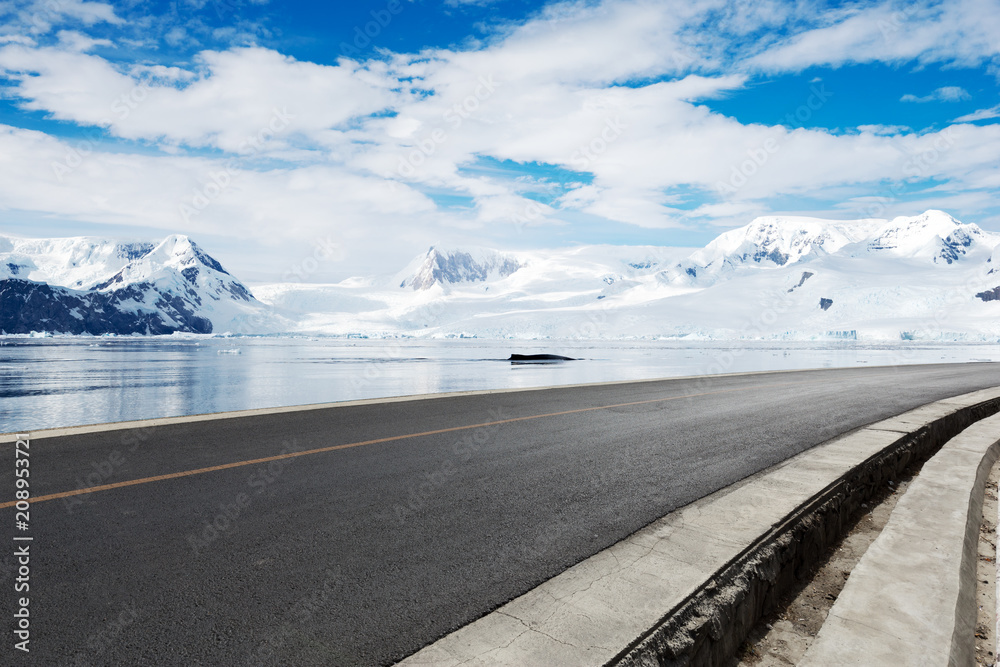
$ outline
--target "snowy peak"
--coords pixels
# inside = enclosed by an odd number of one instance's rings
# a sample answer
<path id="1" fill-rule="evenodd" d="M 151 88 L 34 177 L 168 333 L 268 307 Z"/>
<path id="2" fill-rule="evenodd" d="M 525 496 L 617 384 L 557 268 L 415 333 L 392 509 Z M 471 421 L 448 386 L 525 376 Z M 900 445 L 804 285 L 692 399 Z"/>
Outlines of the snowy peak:
<path id="1" fill-rule="evenodd" d="M 759 265 L 782 266 L 800 261 L 811 256 L 834 253 L 845 246 L 863 239 L 875 226 L 858 221 L 844 223 L 797 217 L 762 217 L 756 219 L 747 226 L 725 233 L 710 243 L 702 252 L 709 259 L 722 258 L 734 264 L 755 263 Z"/>
<path id="2" fill-rule="evenodd" d="M 222 275 L 230 276 L 221 264 L 184 235 L 172 235 L 159 242 L 126 242 L 89 237 L 80 237 L 49 239 L 28 239 L 12 237 L 0 237 L 0 278 L 15 278 L 80 290 L 105 289 L 109 282 L 118 276 L 117 285 L 147 279 L 158 271 L 168 267 L 179 271 L 199 266 Z"/>
<path id="3" fill-rule="evenodd" d="M 184 235 L 171 235 L 165 239 L 146 256 L 159 259 L 163 265 L 181 268 L 189 268 L 196 265 L 203 265 L 214 271 L 226 275 L 230 275 L 219 262 L 203 251 L 199 246 Z"/>
<path id="4" fill-rule="evenodd" d="M 76 289 L 88 289 L 120 270 L 131 261 L 145 255 L 155 248 L 156 244 L 144 242 L 122 242 L 90 237 L 79 237 L 48 239 L 28 239 L 12 237 L 0 237 L 0 278 L 14 278 L 46 283 Z"/>
<path id="5" fill-rule="evenodd" d="M 144 254 L 133 259 L 112 276 L 94 286 L 97 291 L 115 291 L 134 284 L 149 284 L 168 289 L 179 287 L 190 294 L 196 302 L 204 295 L 216 301 L 225 298 L 232 298 L 249 302 L 254 299 L 249 290 L 227 272 L 219 262 L 200 249 L 192 240 L 182 235 L 171 235 Z"/>
<path id="6" fill-rule="evenodd" d="M 462 283 L 475 282 L 482 282 L 501 279 L 511 275 L 523 266 L 516 258 L 498 251 L 484 249 L 468 250 L 447 250 L 431 247 L 423 257 L 416 260 L 417 264 L 416 268 L 405 272 L 399 287 L 409 287 L 415 290 L 427 290 L 437 285 L 445 286 Z"/>
<path id="7" fill-rule="evenodd" d="M 919 216 L 910 217 L 901 216 L 885 222 L 869 243 L 869 247 L 874 250 L 909 250 L 922 247 L 930 240 L 937 238 L 944 238 L 961 229 L 976 226 L 960 223 L 949 215 L 940 211 L 928 211 Z"/>
<path id="8" fill-rule="evenodd" d="M 941 262 L 949 264 L 959 260 L 971 251 L 980 247 L 994 247 L 1000 239 L 995 235 L 986 233 L 975 224 L 960 222 L 942 211 L 930 210 L 920 215 L 912 217 L 898 217 L 885 223 L 868 243 L 866 248 L 869 252 L 886 253 L 901 257 L 928 258 L 937 263 Z"/>
<path id="9" fill-rule="evenodd" d="M 33 326 L 46 330 L 76 333 L 149 333 L 269 330 L 276 323 L 245 286 L 226 271 L 223 266 L 185 235 L 171 235 L 158 242 L 124 242 L 86 237 L 59 239 L 25 239 L 0 236 L 0 278 L 9 312 L 3 321 L 6 332 L 28 330 Z"/>
<path id="10" fill-rule="evenodd" d="M 747 225 L 721 234 L 704 248 L 694 252 L 688 259 L 664 274 L 668 279 L 675 282 L 687 281 L 702 284 L 711 284 L 737 270 L 745 268 L 777 268 L 835 253 L 848 246 L 863 240 L 876 230 L 882 221 L 833 221 L 804 217 L 769 216 L 757 218 Z"/>
<path id="11" fill-rule="evenodd" d="M 950 264 L 981 248 L 991 248 L 1000 243 L 1000 236 L 984 232 L 974 224 L 963 224 L 942 211 L 931 210 L 917 216 L 896 218 L 892 220 L 868 220 L 838 221 L 799 217 L 760 217 L 743 227 L 726 232 L 665 274 L 674 282 L 685 281 L 705 285 L 716 282 L 736 270 L 744 268 L 774 269 L 835 254 L 854 257 L 871 254 L 904 258 L 928 259 L 936 263 Z"/>

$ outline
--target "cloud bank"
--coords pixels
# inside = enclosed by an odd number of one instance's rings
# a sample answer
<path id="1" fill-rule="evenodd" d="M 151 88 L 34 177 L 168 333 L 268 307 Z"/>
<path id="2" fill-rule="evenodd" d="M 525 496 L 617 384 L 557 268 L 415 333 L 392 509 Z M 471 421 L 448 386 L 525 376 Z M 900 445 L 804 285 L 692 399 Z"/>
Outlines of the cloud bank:
<path id="1" fill-rule="evenodd" d="M 1000 125 L 974 123 L 998 117 L 995 107 L 967 114 L 944 126 L 918 131 L 887 125 L 825 130 L 794 122 L 775 125 L 746 123 L 710 110 L 711 100 L 743 90 L 758 79 L 822 67 L 868 64 L 996 68 L 1000 54 L 1000 1 L 990 0 L 838 5 L 708 0 L 670 4 L 637 0 L 552 3 L 524 22 L 498 25 L 488 38 L 467 46 L 400 53 L 381 50 L 372 59 L 310 63 L 253 42 L 201 49 L 194 57 L 165 62 L 142 56 L 144 49 L 90 34 L 118 30 L 124 19 L 108 4 L 63 0 L 0 8 L 0 62 L 7 98 L 22 111 L 78 130 L 54 132 L 0 125 L 0 205 L 4 210 L 101 225 L 121 225 L 303 245 L 335 234 L 355 258 L 383 256 L 387 264 L 434 240 L 487 238 L 495 245 L 544 243 L 549 230 L 587 223 L 663 230 L 744 224 L 750 216 L 786 209 L 786 203 L 844 217 L 877 217 L 932 207 L 967 215 L 989 211 L 997 191 L 996 156 L 1000 154 Z M 808 116 L 837 94 L 820 81 L 803 88 L 800 102 L 785 117 Z M 927 95 L 905 95 L 907 102 L 948 102 L 970 97 L 960 86 L 942 86 Z"/>

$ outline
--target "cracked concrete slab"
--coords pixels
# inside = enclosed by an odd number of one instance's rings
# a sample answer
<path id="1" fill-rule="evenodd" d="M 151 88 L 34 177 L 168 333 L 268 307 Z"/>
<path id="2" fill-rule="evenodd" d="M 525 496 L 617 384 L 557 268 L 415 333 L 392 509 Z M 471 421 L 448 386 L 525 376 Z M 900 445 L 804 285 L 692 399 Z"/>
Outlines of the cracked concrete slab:
<path id="1" fill-rule="evenodd" d="M 928 405 L 942 404 L 945 405 L 954 405 L 958 407 L 962 407 L 990 400 L 997 397 L 997 389 L 992 387 L 944 399 Z M 928 406 L 924 406 L 902 414 L 908 414 L 917 410 L 921 410 Z"/>
<path id="2" fill-rule="evenodd" d="M 809 450 L 808 455 L 802 457 L 801 461 L 812 463 L 827 462 L 846 471 L 857 465 L 859 461 L 872 457 L 899 440 L 905 435 L 915 429 L 910 429 L 904 433 L 899 431 L 878 429 L 873 425 L 856 431 L 846 438 L 839 438 Z"/>
<path id="3" fill-rule="evenodd" d="M 850 637 L 850 641 L 866 647 L 866 653 L 840 657 L 835 663 L 810 663 L 806 661 L 809 657 L 808 651 L 803 662 L 799 663 L 800 667 L 809 664 L 821 664 L 825 667 L 832 665 L 862 665 L 866 667 L 873 665 L 902 665 L 898 657 L 913 651 L 914 647 L 905 640 L 870 627 L 865 624 L 831 615 L 827 618 L 824 628 L 828 627 L 843 637 Z M 925 666 L 940 666 L 949 664 L 948 654 L 925 647 L 919 647 L 922 657 L 920 662 L 910 664 Z"/>
<path id="4" fill-rule="evenodd" d="M 964 407 L 965 403 L 954 403 L 947 400 L 920 407 L 902 415 L 884 420 L 877 425 L 873 425 L 868 428 L 876 428 L 884 430 L 893 430 L 909 433 L 930 422 L 950 414 L 955 408 L 956 404 Z"/>

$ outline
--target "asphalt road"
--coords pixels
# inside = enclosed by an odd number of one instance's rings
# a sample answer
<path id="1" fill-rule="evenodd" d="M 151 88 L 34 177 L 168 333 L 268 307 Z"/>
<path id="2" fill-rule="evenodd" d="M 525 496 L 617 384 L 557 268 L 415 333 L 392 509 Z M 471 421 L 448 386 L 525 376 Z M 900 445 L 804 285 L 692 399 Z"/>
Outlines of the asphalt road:
<path id="1" fill-rule="evenodd" d="M 677 508 L 843 432 L 934 400 L 1000 384 L 1000 364 L 977 364 L 844 369 L 689 379 L 452 397 L 320 410 L 34 440 L 29 455 L 33 497 L 321 448 L 346 447 L 32 503 L 28 531 L 16 530 L 15 507 L 0 509 L 0 538 L 10 546 L 0 552 L 0 611 L 13 631 L 18 601 L 15 549 L 30 544 L 30 654 L 15 650 L 13 632 L 4 632 L 0 664 L 217 665 L 377 665 L 398 660 Z M 14 500 L 15 446 L 7 444 L 0 459 L 0 501 Z M 31 543 L 11 541 L 16 535 L 34 537 Z"/>

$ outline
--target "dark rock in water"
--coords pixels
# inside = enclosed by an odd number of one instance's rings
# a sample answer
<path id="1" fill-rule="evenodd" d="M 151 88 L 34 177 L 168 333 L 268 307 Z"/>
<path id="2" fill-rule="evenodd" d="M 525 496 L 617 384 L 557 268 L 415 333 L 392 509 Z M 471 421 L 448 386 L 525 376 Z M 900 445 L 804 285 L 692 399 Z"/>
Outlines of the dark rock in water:
<path id="1" fill-rule="evenodd" d="M 534 362 L 557 361 L 567 361 L 576 360 L 573 358 L 551 354 L 534 354 L 528 355 L 516 354 L 512 354 L 508 360 L 512 362 Z"/>
<path id="2" fill-rule="evenodd" d="M 820 298 L 820 306 L 822 310 L 826 311 L 831 307 L 833 303 L 833 299 L 824 298 Z"/>

